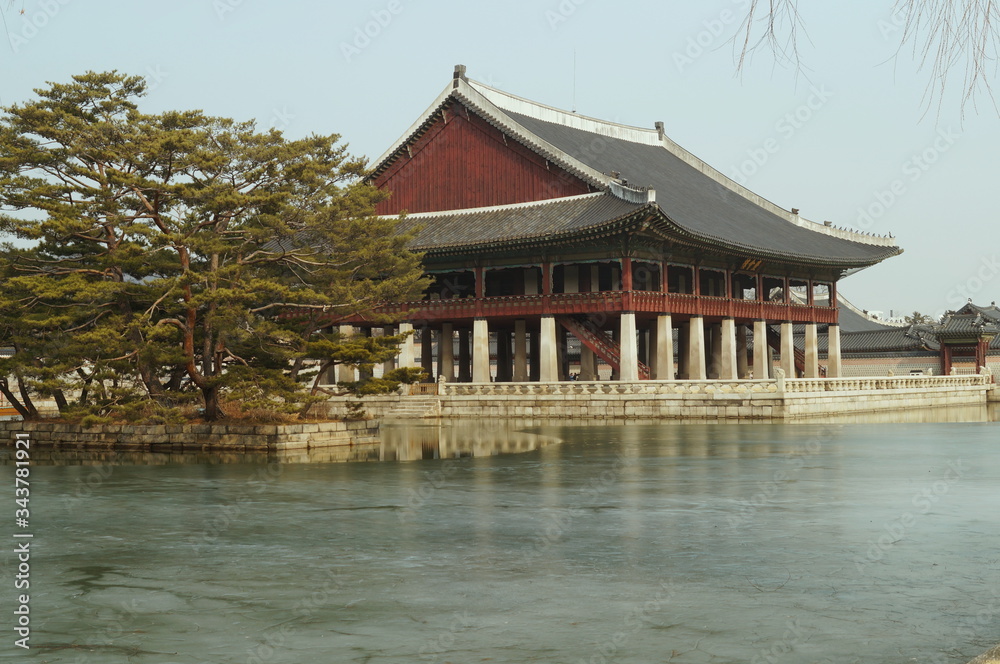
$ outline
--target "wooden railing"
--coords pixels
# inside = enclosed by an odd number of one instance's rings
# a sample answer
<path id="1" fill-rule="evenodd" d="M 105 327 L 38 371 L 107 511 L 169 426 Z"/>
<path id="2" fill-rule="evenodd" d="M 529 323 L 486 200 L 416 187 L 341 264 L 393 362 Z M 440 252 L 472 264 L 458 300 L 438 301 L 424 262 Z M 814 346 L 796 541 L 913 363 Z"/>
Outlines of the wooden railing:
<path id="1" fill-rule="evenodd" d="M 813 306 L 684 294 L 641 291 L 607 291 L 601 292 L 519 295 L 415 301 L 383 306 L 374 310 L 377 314 L 401 316 L 411 320 L 433 322 L 487 317 L 512 318 L 548 315 L 574 315 L 631 311 L 643 313 L 664 313 L 778 321 L 832 323 L 837 321 L 837 307 Z M 359 317 L 338 320 L 342 323 L 364 322 Z"/>

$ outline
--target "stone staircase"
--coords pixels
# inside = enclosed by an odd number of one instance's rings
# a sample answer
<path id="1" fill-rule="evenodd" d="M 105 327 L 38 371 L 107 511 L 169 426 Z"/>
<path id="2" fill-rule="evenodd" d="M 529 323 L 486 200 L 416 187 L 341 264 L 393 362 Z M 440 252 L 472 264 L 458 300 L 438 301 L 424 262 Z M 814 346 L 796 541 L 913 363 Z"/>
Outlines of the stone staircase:
<path id="1" fill-rule="evenodd" d="M 384 419 L 418 419 L 439 417 L 441 414 L 441 406 L 440 399 L 436 396 L 406 396 L 401 398 L 398 404 L 391 409 L 385 414 Z"/>

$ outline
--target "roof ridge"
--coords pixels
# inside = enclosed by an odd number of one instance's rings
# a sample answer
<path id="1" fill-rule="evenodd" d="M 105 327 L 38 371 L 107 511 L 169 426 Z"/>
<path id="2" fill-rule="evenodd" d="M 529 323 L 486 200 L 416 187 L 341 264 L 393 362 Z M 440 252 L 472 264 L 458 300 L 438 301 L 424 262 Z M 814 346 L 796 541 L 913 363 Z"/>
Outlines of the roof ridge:
<path id="1" fill-rule="evenodd" d="M 788 222 L 811 231 L 859 243 L 878 246 L 897 246 L 892 236 L 878 236 L 808 220 L 793 212 L 785 209 L 748 189 L 678 144 L 657 128 L 649 129 L 616 123 L 560 109 L 497 89 L 480 82 L 466 79 L 467 85 L 478 92 L 500 110 L 520 114 L 539 120 L 611 138 L 653 147 L 661 147 L 727 189 Z"/>

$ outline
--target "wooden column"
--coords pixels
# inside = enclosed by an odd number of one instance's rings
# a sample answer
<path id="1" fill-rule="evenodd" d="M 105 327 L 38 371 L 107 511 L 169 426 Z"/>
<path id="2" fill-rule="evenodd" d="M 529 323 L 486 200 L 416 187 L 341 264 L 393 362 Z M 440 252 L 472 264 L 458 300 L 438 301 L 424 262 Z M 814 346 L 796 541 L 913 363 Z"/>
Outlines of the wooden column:
<path id="1" fill-rule="evenodd" d="M 534 330 L 528 333 L 529 347 L 529 381 L 540 382 L 541 361 L 540 342 L 540 330 Z"/>

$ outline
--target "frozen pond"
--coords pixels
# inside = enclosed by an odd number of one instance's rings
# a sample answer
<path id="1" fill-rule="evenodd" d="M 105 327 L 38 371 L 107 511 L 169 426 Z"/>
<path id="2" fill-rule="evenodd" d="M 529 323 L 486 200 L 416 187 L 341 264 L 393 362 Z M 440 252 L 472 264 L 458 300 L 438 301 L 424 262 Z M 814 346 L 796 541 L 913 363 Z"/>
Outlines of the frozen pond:
<path id="1" fill-rule="evenodd" d="M 382 463 L 278 463 L 251 456 L 213 464 L 206 459 L 122 458 L 126 465 L 37 465 L 32 468 L 31 646 L 28 652 L 12 647 L 14 636 L 7 628 L 0 660 L 108 664 L 366 662 L 372 664 L 427 662 L 820 663 L 965 662 L 1000 641 L 1000 425 L 994 422 L 871 424 L 657 424 L 521 428 L 483 421 L 469 430 L 389 429 L 393 442 Z M 15 560 L 4 556 L 3 603 L 11 607 Z M 464 449 L 456 441 L 481 435 Z"/>

